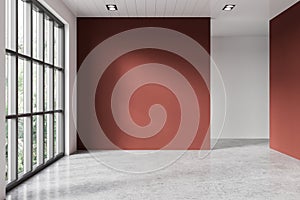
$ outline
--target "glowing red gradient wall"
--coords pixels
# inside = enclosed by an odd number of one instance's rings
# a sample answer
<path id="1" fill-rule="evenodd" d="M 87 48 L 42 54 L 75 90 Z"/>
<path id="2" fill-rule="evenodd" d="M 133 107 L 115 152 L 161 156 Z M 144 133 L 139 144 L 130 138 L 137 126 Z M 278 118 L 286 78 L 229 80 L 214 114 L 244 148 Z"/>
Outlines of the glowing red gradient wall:
<path id="1" fill-rule="evenodd" d="M 205 84 L 204 79 L 188 60 L 172 52 L 160 49 L 148 48 L 142 48 L 127 53 L 117 58 L 107 67 L 99 81 L 95 97 L 95 109 L 98 121 L 106 136 L 112 142 L 121 149 L 160 149 L 167 144 L 176 136 L 182 116 L 180 108 L 181 103 L 170 89 L 158 84 L 153 83 L 144 85 L 136 90 L 130 98 L 129 109 L 132 120 L 141 127 L 146 126 L 150 123 L 149 111 L 152 105 L 158 104 L 163 106 L 167 113 L 167 117 L 163 127 L 159 132 L 151 137 L 142 138 L 134 137 L 126 133 L 119 127 L 115 121 L 111 106 L 112 106 L 112 96 L 114 88 L 122 76 L 138 66 L 154 63 L 158 63 L 169 67 L 177 73 L 181 74 L 190 84 L 194 91 L 197 99 L 201 117 L 196 135 L 188 149 L 210 149 L 210 133 L 209 129 L 210 119 L 210 102 L 209 85 Z M 89 53 L 98 45 L 107 39 L 114 35 L 124 31 L 142 27 L 156 27 L 165 28 L 177 31 L 190 37 L 198 43 L 210 54 L 210 18 L 77 18 L 77 40 L 78 70 Z M 210 69 L 210 60 L 207 56 L 201 63 L 201 67 L 209 73 Z M 78 149 L 83 149 L 84 146 L 78 137 Z M 149 75 L 142 72 L 138 79 L 146 78 Z M 84 107 L 86 103 L 80 102 L 78 106 Z M 98 149 L 108 149 L 99 144 Z M 179 145 L 172 149 L 184 149 Z M 80 120 L 80 113 L 77 112 L 78 120 Z M 88 82 L 86 87 L 89 87 Z"/>
<path id="2" fill-rule="evenodd" d="M 270 147 L 281 152 L 300 159 L 300 19 L 300 3 L 298 3 L 293 6 L 278 16 L 271 20 L 270 25 Z"/>

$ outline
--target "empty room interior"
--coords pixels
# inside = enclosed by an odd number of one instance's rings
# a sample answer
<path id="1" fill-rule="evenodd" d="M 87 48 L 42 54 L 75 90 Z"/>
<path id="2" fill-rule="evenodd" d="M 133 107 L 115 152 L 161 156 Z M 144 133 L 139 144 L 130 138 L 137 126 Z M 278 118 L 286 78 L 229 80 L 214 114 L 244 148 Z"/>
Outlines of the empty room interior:
<path id="1" fill-rule="evenodd" d="M 0 200 L 170 200 L 196 199 L 221 200 L 239 199 L 264 200 L 300 200 L 300 0 L 0 0 Z"/>

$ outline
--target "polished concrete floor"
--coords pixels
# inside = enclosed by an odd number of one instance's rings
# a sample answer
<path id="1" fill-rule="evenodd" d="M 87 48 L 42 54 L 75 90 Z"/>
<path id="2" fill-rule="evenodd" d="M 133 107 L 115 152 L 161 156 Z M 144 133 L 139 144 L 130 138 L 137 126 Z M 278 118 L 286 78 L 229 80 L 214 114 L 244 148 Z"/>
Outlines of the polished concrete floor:
<path id="1" fill-rule="evenodd" d="M 195 151 L 188 151 L 179 159 L 168 167 L 154 172 L 141 174 L 135 174 L 117 171 L 101 164 L 93 158 L 90 154 L 82 152 L 82 153 L 63 158 L 40 173 L 19 186 L 7 194 L 7 199 L 16 200 L 46 200 L 50 199 L 67 200 L 140 200 L 146 199 L 179 200 L 185 199 L 222 200 L 240 199 L 263 200 L 300 200 L 300 161 L 269 149 L 267 140 L 220 140 L 211 152 L 204 158 L 199 158 L 199 152 Z M 114 151 L 103 152 L 103 157 L 109 157 L 112 159 L 119 160 Z M 127 163 L 135 163 L 131 159 Z"/>

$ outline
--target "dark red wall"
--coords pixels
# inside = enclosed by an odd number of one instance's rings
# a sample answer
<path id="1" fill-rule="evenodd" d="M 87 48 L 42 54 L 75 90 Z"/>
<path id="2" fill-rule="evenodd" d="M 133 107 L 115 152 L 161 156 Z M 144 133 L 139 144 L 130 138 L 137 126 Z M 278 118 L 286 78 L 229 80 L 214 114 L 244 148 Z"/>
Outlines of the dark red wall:
<path id="1" fill-rule="evenodd" d="M 95 98 L 96 104 L 96 109 L 98 120 L 105 133 L 110 140 L 122 149 L 160 149 L 160 147 L 167 144 L 170 139 L 174 137 L 180 121 L 180 113 L 175 107 L 179 105 L 172 93 L 165 88 L 153 84 L 140 88 L 136 95 L 133 96 L 132 101 L 134 106 L 130 105 L 131 112 L 137 123 L 146 125 L 149 121 L 147 113 L 145 115 L 145 110 L 149 109 L 149 106 L 162 101 L 168 113 L 168 119 L 165 126 L 162 131 L 155 136 L 147 139 L 141 139 L 135 138 L 123 133 L 115 124 L 110 109 L 110 98 L 113 87 L 119 77 L 132 67 L 147 63 L 160 63 L 170 66 L 185 76 L 189 81 L 193 87 L 199 100 L 199 107 L 201 107 L 201 119 L 199 129 L 194 141 L 188 149 L 192 149 L 209 148 L 210 99 L 209 90 L 204 83 L 202 78 L 193 67 L 192 65 L 183 58 L 170 52 L 156 49 L 141 49 L 124 55 L 115 60 L 103 75 L 99 82 Z M 196 41 L 210 54 L 210 18 L 77 18 L 77 41 L 78 69 L 88 54 L 99 44 L 108 38 L 118 33 L 128 30 L 141 27 L 160 27 L 175 30 L 188 36 Z M 210 60 L 208 56 L 203 62 L 207 72 L 210 68 Z M 84 149 L 83 145 L 78 136 L 78 149 Z M 142 101 L 143 105 L 137 101 L 138 100 Z"/>
<path id="2" fill-rule="evenodd" d="M 278 16 L 271 20 L 270 25 L 270 144 L 271 148 L 294 157 L 300 159 L 300 3 L 298 3 L 293 6 Z"/>
<path id="3" fill-rule="evenodd" d="M 77 56 L 78 68 L 84 59 L 91 50 L 100 43 L 111 36 L 124 31 L 136 28 L 143 27 L 160 27 L 172 29 L 180 32 L 185 34 L 189 36 L 198 42 L 210 53 L 210 18 L 77 18 Z"/>

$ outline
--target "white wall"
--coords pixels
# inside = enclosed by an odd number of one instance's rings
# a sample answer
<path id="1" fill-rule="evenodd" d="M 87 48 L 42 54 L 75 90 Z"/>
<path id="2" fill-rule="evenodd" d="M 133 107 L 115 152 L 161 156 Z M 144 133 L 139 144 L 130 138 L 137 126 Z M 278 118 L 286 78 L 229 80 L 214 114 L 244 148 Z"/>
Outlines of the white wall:
<path id="1" fill-rule="evenodd" d="M 65 81 L 65 88 L 66 86 L 65 95 L 65 118 L 66 116 L 65 125 L 65 152 L 67 156 L 75 152 L 77 148 L 77 142 L 76 138 L 77 138 L 76 124 L 74 122 L 73 113 L 76 119 L 76 112 L 74 113 L 72 112 L 72 104 L 77 102 L 72 102 L 73 92 L 76 87 L 75 81 L 76 79 L 77 57 L 76 46 L 77 42 L 76 33 L 76 24 L 77 24 L 75 15 L 68 9 L 62 1 L 56 0 L 39 0 L 45 7 L 59 18 L 65 24 L 66 40 L 66 51 L 65 55 L 66 59 L 65 67 L 66 65 L 65 74 L 66 74 Z"/>
<path id="2" fill-rule="evenodd" d="M 227 110 L 224 127 L 219 138 L 269 138 L 269 45 L 269 40 L 268 36 L 228 36 L 226 37 L 212 37 L 211 45 L 212 58 L 216 64 L 224 81 L 227 100 Z M 211 73 L 212 120 L 212 137 L 217 139 L 218 135 L 216 126 L 221 123 L 222 119 L 221 115 L 223 111 L 222 108 L 223 101 L 221 97 L 223 92 L 219 84 L 218 75 L 216 70 L 212 68 Z"/>
<path id="3" fill-rule="evenodd" d="M 6 187 L 5 180 L 5 2 L 6 1 L 2 0 L 0 2 L 0 199 L 5 199 L 5 185 Z"/>

